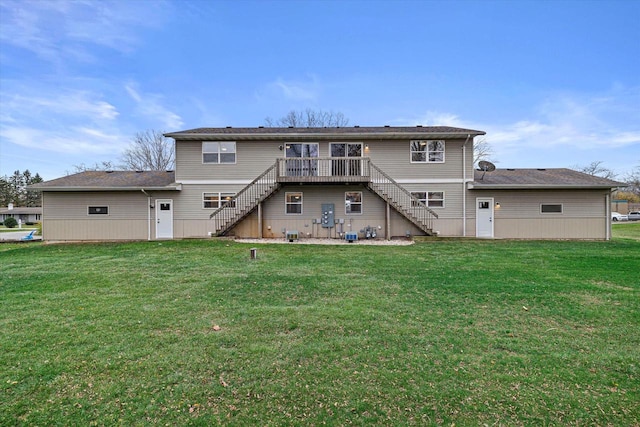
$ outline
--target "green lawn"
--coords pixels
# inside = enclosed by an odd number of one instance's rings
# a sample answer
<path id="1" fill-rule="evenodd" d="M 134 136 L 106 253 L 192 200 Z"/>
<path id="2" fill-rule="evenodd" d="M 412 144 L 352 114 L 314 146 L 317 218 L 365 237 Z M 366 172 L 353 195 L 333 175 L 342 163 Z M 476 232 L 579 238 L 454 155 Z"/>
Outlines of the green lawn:
<path id="1" fill-rule="evenodd" d="M 66 245 L 2 244 L 0 250 L 0 425 L 295 425 L 516 425 L 633 426 L 640 422 L 640 241 L 620 238 L 610 242 L 431 241 L 403 247 L 369 246 L 255 245 L 213 240 Z M 258 260 L 249 260 L 249 248 L 258 247 Z"/>

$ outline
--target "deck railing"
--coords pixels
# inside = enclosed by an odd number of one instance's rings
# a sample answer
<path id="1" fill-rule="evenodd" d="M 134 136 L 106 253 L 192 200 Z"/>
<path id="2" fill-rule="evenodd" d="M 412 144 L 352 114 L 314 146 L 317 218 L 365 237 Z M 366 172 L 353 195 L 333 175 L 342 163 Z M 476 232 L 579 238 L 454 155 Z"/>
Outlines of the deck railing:
<path id="1" fill-rule="evenodd" d="M 279 185 L 276 179 L 276 164 L 274 164 L 234 196 L 227 200 L 221 202 L 221 207 L 214 211 L 210 216 L 214 223 L 214 227 L 216 235 L 222 235 L 255 209 L 258 204 L 273 194 L 278 189 Z"/>
<path id="2" fill-rule="evenodd" d="M 433 220 L 438 217 L 436 213 L 427 206 L 375 165 L 370 164 L 371 178 L 368 185 L 370 189 L 390 204 L 397 211 L 419 228 L 426 233 L 431 234 L 433 227 Z"/>
<path id="3" fill-rule="evenodd" d="M 314 158 L 285 158 L 277 159 L 277 178 L 278 182 L 300 182 L 309 183 L 313 182 L 317 183 L 326 182 L 330 183 L 337 182 L 368 182 L 370 174 L 370 159 L 363 157 L 329 157 L 323 158 L 318 157 Z"/>
<path id="4" fill-rule="evenodd" d="M 271 196 L 280 186 L 281 182 L 341 182 L 366 182 L 369 188 L 387 202 L 398 212 L 423 231 L 431 235 L 433 228 L 433 219 L 439 216 L 379 168 L 370 162 L 369 158 L 332 158 L 308 158 L 280 159 L 234 196 L 221 202 L 221 206 L 210 215 L 216 235 L 223 235 L 255 209 L 259 203 Z"/>

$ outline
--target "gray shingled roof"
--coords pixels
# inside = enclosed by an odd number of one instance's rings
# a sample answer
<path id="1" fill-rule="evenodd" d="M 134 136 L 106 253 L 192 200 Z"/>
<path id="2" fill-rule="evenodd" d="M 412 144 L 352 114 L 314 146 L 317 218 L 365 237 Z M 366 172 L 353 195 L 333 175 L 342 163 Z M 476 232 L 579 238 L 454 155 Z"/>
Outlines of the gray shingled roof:
<path id="1" fill-rule="evenodd" d="M 232 127 L 218 128 L 200 128 L 168 133 L 164 135 L 178 140 L 189 139 L 200 139 L 204 137 L 213 139 L 230 138 L 239 140 L 243 139 L 256 140 L 290 139 L 295 137 L 304 138 L 335 136 L 346 138 L 370 139 L 381 138 L 391 139 L 421 137 L 460 137 L 484 135 L 483 131 L 444 126 L 393 127 L 389 126 L 375 127 L 365 127 L 355 126 L 353 127 L 291 127 L 285 128 L 279 127 L 255 127 L 249 128 L 245 127 L 237 128 Z"/>
<path id="2" fill-rule="evenodd" d="M 7 207 L 0 207 L 0 214 L 10 214 L 23 215 L 38 214 L 42 214 L 42 207 L 15 207 L 11 209 Z"/>
<path id="3" fill-rule="evenodd" d="M 40 183 L 29 186 L 29 189 L 41 191 L 139 191 L 142 189 L 149 190 L 176 190 L 180 188 L 175 183 L 175 173 L 172 171 L 87 171 Z"/>
<path id="4" fill-rule="evenodd" d="M 474 189 L 509 189 L 542 188 L 571 188 L 575 189 L 580 188 L 613 188 L 625 186 L 627 184 L 591 175 L 565 168 L 552 168 L 550 169 L 497 169 L 491 172 L 475 171 L 474 182 L 468 187 Z"/>

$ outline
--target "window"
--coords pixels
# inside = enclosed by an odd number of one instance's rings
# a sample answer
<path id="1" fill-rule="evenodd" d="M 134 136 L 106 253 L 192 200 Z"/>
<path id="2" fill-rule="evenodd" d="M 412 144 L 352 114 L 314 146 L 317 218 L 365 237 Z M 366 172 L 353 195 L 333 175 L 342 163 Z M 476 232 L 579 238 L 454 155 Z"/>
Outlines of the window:
<path id="1" fill-rule="evenodd" d="M 202 158 L 203 163 L 224 164 L 232 164 L 236 163 L 236 142 L 202 142 Z"/>
<path id="2" fill-rule="evenodd" d="M 362 192 L 345 192 L 345 214 L 362 214 Z"/>
<path id="3" fill-rule="evenodd" d="M 216 209 L 222 206 L 223 204 L 228 203 L 230 207 L 235 207 L 235 200 L 231 199 L 236 195 L 234 193 L 205 192 L 207 193 L 203 193 L 203 208 L 208 209 Z"/>
<path id="4" fill-rule="evenodd" d="M 411 162 L 414 163 L 444 163 L 445 145 L 445 141 L 441 140 L 412 140 L 410 144 L 411 154 Z"/>
<path id="5" fill-rule="evenodd" d="M 286 214 L 302 214 L 302 210 L 303 196 L 302 192 L 285 192 L 285 210 Z"/>
<path id="6" fill-rule="evenodd" d="M 444 192 L 429 192 L 416 191 L 412 192 L 411 191 L 411 195 L 427 206 L 431 208 L 444 208 Z M 412 201 L 412 207 L 418 207 L 419 205 L 414 201 Z"/>
<path id="7" fill-rule="evenodd" d="M 560 215 L 563 211 L 563 205 L 561 204 L 541 204 L 541 213 L 560 213 Z"/>
<path id="8" fill-rule="evenodd" d="M 427 203 L 427 193 L 425 192 L 415 192 L 415 191 L 410 194 L 421 202 L 426 205 Z M 412 207 L 419 207 L 420 205 L 413 200 L 412 201 Z"/>
<path id="9" fill-rule="evenodd" d="M 285 154 L 287 158 L 286 164 L 287 172 L 287 176 L 317 176 L 318 172 L 318 161 L 312 159 L 318 157 L 319 153 L 319 145 L 316 143 L 288 143 L 285 147 L 286 149 Z"/>
<path id="10" fill-rule="evenodd" d="M 428 192 L 428 195 L 427 206 L 433 208 L 444 208 L 444 192 Z"/>
<path id="11" fill-rule="evenodd" d="M 108 215 L 109 207 L 107 206 L 88 206 L 88 215 Z"/>

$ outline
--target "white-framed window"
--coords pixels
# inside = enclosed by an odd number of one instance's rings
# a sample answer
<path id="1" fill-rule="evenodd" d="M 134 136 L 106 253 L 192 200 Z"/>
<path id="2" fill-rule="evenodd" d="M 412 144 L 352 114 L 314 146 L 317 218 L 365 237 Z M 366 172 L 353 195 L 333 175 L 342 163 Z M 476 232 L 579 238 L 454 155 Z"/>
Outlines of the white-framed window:
<path id="1" fill-rule="evenodd" d="M 285 192 L 285 213 L 290 214 L 301 215 L 303 212 L 302 208 L 303 206 L 303 192 Z"/>
<path id="2" fill-rule="evenodd" d="M 109 206 L 88 206 L 88 215 L 109 215 Z"/>
<path id="3" fill-rule="evenodd" d="M 427 203 L 427 192 L 425 191 L 412 191 L 411 194 L 414 197 L 424 204 L 426 205 Z M 412 200 L 412 207 L 416 207 L 420 206 L 416 202 Z"/>
<path id="4" fill-rule="evenodd" d="M 540 210 L 541 214 L 562 214 L 563 212 L 563 204 L 559 204 L 555 203 L 557 204 L 541 204 L 540 206 Z"/>
<path id="5" fill-rule="evenodd" d="M 411 195 L 427 206 L 431 208 L 445 208 L 445 197 L 444 192 L 440 191 L 412 191 Z M 412 200 L 412 207 L 416 207 L 419 205 Z"/>
<path id="6" fill-rule="evenodd" d="M 445 159 L 445 140 L 412 140 L 410 143 L 410 147 L 411 163 L 444 163 Z"/>
<path id="7" fill-rule="evenodd" d="M 345 192 L 345 214 L 362 214 L 362 192 L 358 191 L 359 192 Z"/>
<path id="8" fill-rule="evenodd" d="M 219 141 L 221 142 L 204 141 L 202 144 L 202 162 L 205 164 L 236 164 L 236 142 L 232 141 Z"/>
<path id="9" fill-rule="evenodd" d="M 287 176 L 317 176 L 318 172 L 318 161 L 316 159 L 319 155 L 319 143 L 285 143 L 286 169 Z"/>
<path id="10" fill-rule="evenodd" d="M 428 192 L 427 197 L 427 206 L 431 208 L 444 208 L 445 206 L 445 196 L 444 192 L 440 191 L 435 191 L 431 192 Z"/>
<path id="11" fill-rule="evenodd" d="M 215 209 L 220 208 L 223 204 L 228 203 L 231 207 L 235 207 L 235 200 L 232 200 L 236 193 L 220 192 L 203 192 L 203 209 Z"/>

